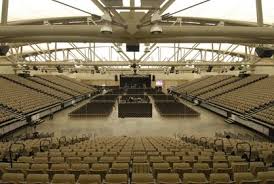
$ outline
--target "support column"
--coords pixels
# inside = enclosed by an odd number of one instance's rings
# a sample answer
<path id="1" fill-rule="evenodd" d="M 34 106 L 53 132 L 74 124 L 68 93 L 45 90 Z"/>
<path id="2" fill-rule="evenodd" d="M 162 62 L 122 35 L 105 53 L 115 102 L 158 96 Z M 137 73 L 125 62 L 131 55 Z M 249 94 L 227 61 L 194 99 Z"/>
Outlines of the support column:
<path id="1" fill-rule="evenodd" d="M 262 27 L 264 24 L 263 15 L 262 0 L 256 0 L 256 4 L 257 16 L 257 20 L 258 26 Z"/>
<path id="2" fill-rule="evenodd" d="M 8 21 L 8 14 L 9 4 L 9 0 L 2 0 L 2 10 L 1 19 L 1 23 L 2 25 L 6 25 Z"/>

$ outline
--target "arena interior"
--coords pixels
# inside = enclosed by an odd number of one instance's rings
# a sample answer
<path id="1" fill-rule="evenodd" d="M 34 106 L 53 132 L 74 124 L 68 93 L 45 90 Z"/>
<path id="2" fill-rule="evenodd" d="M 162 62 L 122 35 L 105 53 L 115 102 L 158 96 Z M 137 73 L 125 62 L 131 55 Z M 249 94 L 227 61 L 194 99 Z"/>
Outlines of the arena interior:
<path id="1" fill-rule="evenodd" d="M 99 184 L 103 183 L 116 184 L 241 184 L 274 184 L 274 179 L 274 13 L 274 3 L 270 0 L 251 0 L 247 1 L 231 0 L 84 0 L 1 0 L 0 55 L 0 184 L 31 184 L 60 183 Z"/>

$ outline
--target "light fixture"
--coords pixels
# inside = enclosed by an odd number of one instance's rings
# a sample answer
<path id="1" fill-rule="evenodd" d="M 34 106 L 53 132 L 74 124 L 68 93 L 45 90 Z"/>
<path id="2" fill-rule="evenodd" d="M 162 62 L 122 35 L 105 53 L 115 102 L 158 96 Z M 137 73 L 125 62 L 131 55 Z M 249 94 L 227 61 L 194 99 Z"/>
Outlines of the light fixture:
<path id="1" fill-rule="evenodd" d="M 162 28 L 158 23 L 162 21 L 162 18 L 158 10 L 157 12 L 155 12 L 151 18 L 151 23 L 153 24 L 150 31 L 151 34 L 161 34 L 163 32 Z"/>
<path id="2" fill-rule="evenodd" d="M 102 25 L 100 32 L 104 34 L 112 34 L 113 32 L 112 26 L 111 25 L 112 19 L 109 13 L 105 11 L 103 17 L 102 15 L 102 20 L 105 22 L 104 25 Z"/>
<path id="3" fill-rule="evenodd" d="M 163 31 L 161 26 L 160 26 L 156 23 L 154 24 L 153 24 L 150 30 L 150 33 L 153 34 L 161 34 Z"/>
<path id="4" fill-rule="evenodd" d="M 106 22 L 103 26 L 102 24 L 101 31 L 100 29 L 101 33 L 106 34 L 112 34 L 113 32 L 112 26 L 107 23 Z"/>

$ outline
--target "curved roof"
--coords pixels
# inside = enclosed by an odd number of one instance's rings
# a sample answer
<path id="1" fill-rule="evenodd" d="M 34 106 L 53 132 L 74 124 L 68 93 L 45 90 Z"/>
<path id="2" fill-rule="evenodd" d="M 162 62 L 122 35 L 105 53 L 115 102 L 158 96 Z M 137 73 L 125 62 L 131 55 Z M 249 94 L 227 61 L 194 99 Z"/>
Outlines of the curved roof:
<path id="1" fill-rule="evenodd" d="M 243 1 L 235 0 L 213 0 L 201 5 L 176 14 L 176 16 L 196 17 L 211 18 L 238 20 L 243 21 L 256 22 L 256 1 L 254 0 Z M 88 14 L 69 8 L 57 3 L 50 0 L 24 0 L 26 1 L 18 0 L 10 0 L 9 9 L 9 21 L 14 21 L 30 19 L 46 18 L 53 17 L 81 16 L 85 16 Z M 61 1 L 71 5 L 89 12 L 95 14 L 102 15 L 102 12 L 89 0 L 63 0 Z M 262 0 L 263 5 L 264 17 L 265 23 L 272 24 L 274 21 L 274 1 L 270 0 Z M 176 0 L 164 13 L 171 13 L 176 11 L 190 6 L 197 3 L 201 2 L 201 0 Z M 136 5 L 138 6 L 140 0 L 136 0 Z"/>

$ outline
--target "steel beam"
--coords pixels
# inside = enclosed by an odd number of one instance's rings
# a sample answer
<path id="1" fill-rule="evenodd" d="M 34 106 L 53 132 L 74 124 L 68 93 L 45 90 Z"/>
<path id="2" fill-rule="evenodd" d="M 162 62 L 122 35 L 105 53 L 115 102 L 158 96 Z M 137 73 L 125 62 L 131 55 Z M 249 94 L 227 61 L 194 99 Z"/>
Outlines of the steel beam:
<path id="1" fill-rule="evenodd" d="M 257 20 L 258 26 L 262 27 L 264 24 L 263 15 L 262 0 L 256 0 L 256 6 L 257 16 Z"/>

